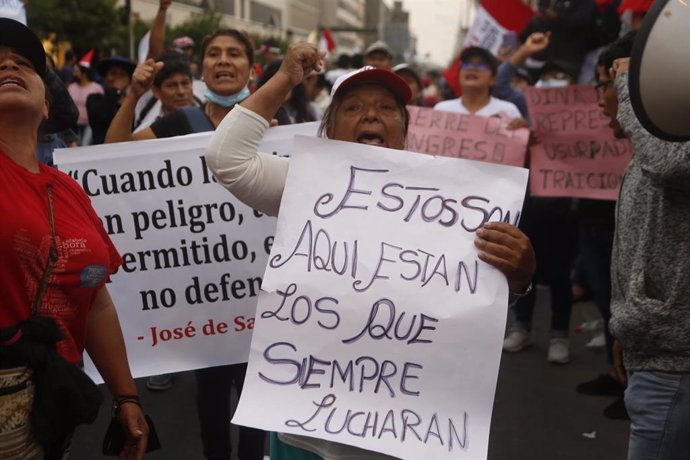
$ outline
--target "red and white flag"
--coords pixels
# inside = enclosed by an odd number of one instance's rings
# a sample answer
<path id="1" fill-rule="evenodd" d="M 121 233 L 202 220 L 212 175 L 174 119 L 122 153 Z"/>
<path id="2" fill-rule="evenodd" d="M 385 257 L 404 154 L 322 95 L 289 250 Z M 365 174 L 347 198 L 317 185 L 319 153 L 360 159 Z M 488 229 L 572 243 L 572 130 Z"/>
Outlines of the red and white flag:
<path id="1" fill-rule="evenodd" d="M 477 12 L 475 20 L 464 41 L 464 47 L 477 46 L 490 50 L 493 54 L 497 55 L 504 41 L 504 37 L 511 32 L 518 34 L 527 24 L 535 12 L 520 0 L 482 0 Z"/>
<path id="2" fill-rule="evenodd" d="M 318 48 L 325 51 L 331 52 L 335 49 L 336 45 L 328 28 L 324 28 L 319 38 L 318 44 Z"/>

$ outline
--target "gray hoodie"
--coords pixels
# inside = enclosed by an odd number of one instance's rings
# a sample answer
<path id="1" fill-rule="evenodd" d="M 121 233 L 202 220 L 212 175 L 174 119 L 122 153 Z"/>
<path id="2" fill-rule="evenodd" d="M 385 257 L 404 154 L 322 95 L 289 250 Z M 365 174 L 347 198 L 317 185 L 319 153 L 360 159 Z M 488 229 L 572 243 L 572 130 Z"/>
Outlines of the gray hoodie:
<path id="1" fill-rule="evenodd" d="M 633 156 L 625 175 L 618 202 L 616 228 L 612 257 L 611 332 L 623 345 L 626 370 L 656 370 L 674 372 L 690 372 L 690 143 L 675 143 L 663 141 L 649 134 L 639 123 L 630 104 L 627 73 L 617 77 L 615 82 L 619 101 L 618 120 L 632 142 Z"/>

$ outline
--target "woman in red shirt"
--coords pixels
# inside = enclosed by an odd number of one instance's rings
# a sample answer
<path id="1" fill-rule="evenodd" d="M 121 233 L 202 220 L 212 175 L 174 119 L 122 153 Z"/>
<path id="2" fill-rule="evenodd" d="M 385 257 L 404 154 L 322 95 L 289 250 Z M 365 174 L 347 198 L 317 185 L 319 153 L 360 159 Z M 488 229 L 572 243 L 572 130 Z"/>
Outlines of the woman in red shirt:
<path id="1" fill-rule="evenodd" d="M 108 277 L 121 263 L 120 257 L 103 228 L 86 195 L 76 183 L 65 174 L 38 163 L 35 153 L 40 124 L 47 118 L 49 105 L 42 77 L 45 73 L 45 55 L 39 39 L 21 23 L 0 17 L 0 217 L 0 293 L 0 329 L 7 330 L 34 316 L 52 318 L 62 337 L 56 344 L 58 354 L 71 364 L 78 364 L 86 348 L 116 401 L 120 402 L 117 412 L 127 435 L 122 458 L 141 459 L 146 448 L 148 428 L 138 401 L 136 388 L 129 369 L 124 343 L 115 308 L 105 286 Z M 0 458 L 6 448 L 33 451 L 23 458 L 43 458 L 28 426 L 19 426 L 27 433 L 21 445 L 10 446 L 0 433 Z M 0 347 L 9 347 L 23 336 L 20 332 L 0 343 Z M 0 373 L 13 371 L 10 360 L 4 359 L 0 361 Z M 47 270 L 48 260 L 55 260 L 51 271 Z M 46 271 L 50 274 L 46 282 L 41 280 Z"/>

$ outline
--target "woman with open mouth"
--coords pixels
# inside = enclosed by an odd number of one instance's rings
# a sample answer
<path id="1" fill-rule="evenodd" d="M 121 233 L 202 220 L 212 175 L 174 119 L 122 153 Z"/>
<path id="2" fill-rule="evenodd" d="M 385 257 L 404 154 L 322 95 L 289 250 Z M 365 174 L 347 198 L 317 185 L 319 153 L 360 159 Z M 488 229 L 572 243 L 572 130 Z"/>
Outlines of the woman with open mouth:
<path id="1" fill-rule="evenodd" d="M 313 44 L 297 43 L 290 46 L 280 69 L 268 82 L 229 113 L 217 128 L 206 150 L 206 161 L 219 182 L 239 199 L 251 207 L 269 215 L 278 215 L 290 159 L 257 152 L 260 141 L 288 92 L 312 73 L 321 69 L 323 56 Z M 406 106 L 411 97 L 410 88 L 404 80 L 388 70 L 365 67 L 339 77 L 331 91 L 332 100 L 325 112 L 319 131 L 323 138 L 404 150 L 409 118 Z M 535 267 L 534 255 L 528 239 L 520 230 L 510 224 L 493 223 L 478 233 L 477 246 L 482 260 L 496 267 L 506 275 L 511 293 L 521 294 L 528 290 Z M 271 459 L 342 458 L 374 459 L 392 458 L 386 455 L 328 441 L 294 435 L 283 434 L 271 438 Z"/>
<path id="2" fill-rule="evenodd" d="M 253 46 L 249 38 L 244 32 L 234 29 L 221 29 L 206 37 L 202 44 L 202 77 L 206 86 L 205 95 L 206 103 L 200 108 L 184 108 L 157 120 L 149 127 L 132 134 L 132 127 L 137 103 L 141 97 L 152 85 L 156 75 L 163 67 L 163 63 L 149 59 L 135 69 L 129 91 L 111 125 L 106 136 L 106 143 L 110 143 L 170 137 L 213 130 L 236 104 L 249 96 L 248 84 L 251 70 L 254 61 Z"/>

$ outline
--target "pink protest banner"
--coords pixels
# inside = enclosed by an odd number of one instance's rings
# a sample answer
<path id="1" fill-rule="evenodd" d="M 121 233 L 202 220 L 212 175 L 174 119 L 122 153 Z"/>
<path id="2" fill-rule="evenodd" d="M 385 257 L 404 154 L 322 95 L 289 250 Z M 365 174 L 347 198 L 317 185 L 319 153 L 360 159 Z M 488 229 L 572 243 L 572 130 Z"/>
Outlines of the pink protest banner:
<path id="1" fill-rule="evenodd" d="M 410 120 L 407 138 L 407 150 L 441 156 L 453 157 L 520 167 L 524 166 L 529 133 L 527 129 L 508 130 L 509 120 L 496 117 L 485 117 L 433 110 L 428 108 L 408 106 Z"/>
<path id="2" fill-rule="evenodd" d="M 533 196 L 556 197 L 570 197 L 609 200 L 617 200 L 623 174 L 632 155 L 632 149 L 628 139 L 616 139 L 609 125 L 610 121 L 598 105 L 596 91 L 592 86 L 576 85 L 562 88 L 528 88 L 525 93 L 533 127 L 541 144 L 531 147 L 530 164 L 530 192 Z"/>

